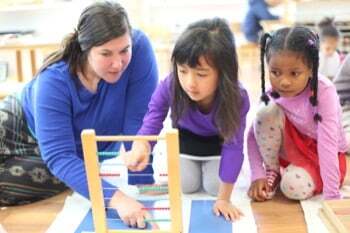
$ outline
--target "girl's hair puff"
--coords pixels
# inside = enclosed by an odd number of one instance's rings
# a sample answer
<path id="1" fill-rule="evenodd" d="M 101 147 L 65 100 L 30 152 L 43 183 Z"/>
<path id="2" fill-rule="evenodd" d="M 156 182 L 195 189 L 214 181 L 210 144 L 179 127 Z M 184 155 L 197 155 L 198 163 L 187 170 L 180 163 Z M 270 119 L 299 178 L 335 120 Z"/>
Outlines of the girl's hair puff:
<path id="1" fill-rule="evenodd" d="M 317 25 L 320 38 L 321 42 L 322 40 L 323 42 L 324 38 L 329 37 L 337 38 L 337 40 L 340 36 L 340 33 L 336 26 L 334 22 L 334 18 L 330 17 L 326 17 L 320 21 Z"/>

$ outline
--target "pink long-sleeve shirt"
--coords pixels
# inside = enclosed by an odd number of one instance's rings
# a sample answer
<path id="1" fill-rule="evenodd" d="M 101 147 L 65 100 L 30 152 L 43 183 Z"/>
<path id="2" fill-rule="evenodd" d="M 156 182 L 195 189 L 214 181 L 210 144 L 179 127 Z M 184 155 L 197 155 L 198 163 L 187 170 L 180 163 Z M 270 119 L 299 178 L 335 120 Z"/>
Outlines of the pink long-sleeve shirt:
<path id="1" fill-rule="evenodd" d="M 294 97 L 281 97 L 276 99 L 270 98 L 271 101 L 275 101 L 281 108 L 285 115 L 300 132 L 316 140 L 319 159 L 321 176 L 323 183 L 323 196 L 327 199 L 340 198 L 339 185 L 340 176 L 338 156 L 338 152 L 345 152 L 348 148 L 345 135 L 341 123 L 341 108 L 335 87 L 332 82 L 323 76 L 319 76 L 318 87 L 318 104 L 315 108 L 310 103 L 309 98 L 311 94 L 310 88 L 306 88 L 302 93 Z M 248 150 L 248 155 L 251 169 L 252 181 L 265 177 L 265 171 L 263 167 L 263 161 L 251 126 L 249 131 L 247 140 Z M 321 122 L 316 123 L 313 118 L 316 111 L 323 117 Z"/>

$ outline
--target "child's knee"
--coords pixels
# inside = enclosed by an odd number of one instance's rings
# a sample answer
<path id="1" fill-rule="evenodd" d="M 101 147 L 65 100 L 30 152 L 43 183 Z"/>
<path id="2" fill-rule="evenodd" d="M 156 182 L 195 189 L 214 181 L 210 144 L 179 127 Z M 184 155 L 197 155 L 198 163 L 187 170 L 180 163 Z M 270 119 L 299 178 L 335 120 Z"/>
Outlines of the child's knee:
<path id="1" fill-rule="evenodd" d="M 199 191 L 200 187 L 201 187 L 201 183 L 200 179 L 194 178 L 196 177 L 190 177 L 192 178 L 187 177 L 187 179 L 182 179 L 181 181 L 181 185 L 182 191 L 184 194 L 188 194 L 193 193 Z"/>
<path id="2" fill-rule="evenodd" d="M 302 200 L 310 198 L 313 194 L 315 189 L 314 181 L 310 175 L 304 168 L 292 165 L 289 165 L 285 170 L 282 176 L 280 187 L 282 192 L 287 198 L 295 200 Z"/>
<path id="3" fill-rule="evenodd" d="M 218 175 L 219 171 L 220 164 L 220 160 L 212 160 L 204 163 L 202 168 L 203 174 L 203 187 L 204 191 L 213 196 L 216 196 L 218 193 L 220 183 L 220 179 Z"/>
<path id="4" fill-rule="evenodd" d="M 217 196 L 219 189 L 219 180 L 217 179 L 204 179 L 203 182 L 203 187 L 206 193 L 207 193 L 212 196 Z"/>
<path id="5" fill-rule="evenodd" d="M 279 166 L 278 161 L 278 154 L 282 145 L 283 137 L 283 132 L 284 116 L 282 111 L 279 106 L 272 102 L 267 105 L 267 106 L 263 105 L 258 112 L 253 126 L 255 138 L 261 154 L 264 159 L 264 162 L 269 164 L 269 169 L 278 169 Z"/>
<path id="6" fill-rule="evenodd" d="M 275 103 L 271 101 L 267 104 L 269 105 L 266 105 L 263 103 L 260 104 L 256 116 L 256 123 L 263 122 L 269 122 L 278 123 L 282 125 L 284 117 L 284 114 L 281 108 Z"/>

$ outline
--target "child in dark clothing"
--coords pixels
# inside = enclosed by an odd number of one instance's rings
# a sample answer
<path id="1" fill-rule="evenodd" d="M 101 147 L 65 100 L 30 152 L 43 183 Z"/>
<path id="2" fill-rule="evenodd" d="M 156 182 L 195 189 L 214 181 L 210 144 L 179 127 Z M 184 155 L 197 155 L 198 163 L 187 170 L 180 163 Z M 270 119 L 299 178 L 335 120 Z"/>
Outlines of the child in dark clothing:
<path id="1" fill-rule="evenodd" d="M 262 31 L 262 26 L 260 25 L 260 21 L 263 20 L 275 20 L 279 19 L 279 16 L 274 16 L 276 15 L 271 14 L 268 8 L 273 7 L 278 5 L 283 1 L 279 0 L 249 0 L 249 4 L 247 12 L 243 23 L 242 30 L 246 38 L 249 42 L 258 43 L 259 32 Z"/>

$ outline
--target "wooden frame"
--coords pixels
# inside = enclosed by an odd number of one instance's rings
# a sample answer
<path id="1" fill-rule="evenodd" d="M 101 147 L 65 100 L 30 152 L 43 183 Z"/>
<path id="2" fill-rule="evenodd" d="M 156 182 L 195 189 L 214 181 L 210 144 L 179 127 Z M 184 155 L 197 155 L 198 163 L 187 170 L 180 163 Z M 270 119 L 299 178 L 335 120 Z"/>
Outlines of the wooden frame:
<path id="1" fill-rule="evenodd" d="M 349 233 L 350 231 L 350 200 L 344 199 L 342 200 L 331 200 L 323 201 L 322 204 L 322 208 L 321 208 L 319 213 L 320 217 L 325 224 L 329 231 L 333 233 Z"/>
<path id="2" fill-rule="evenodd" d="M 84 158 L 89 190 L 92 209 L 93 220 L 96 233 L 141 233 L 139 232 L 148 233 L 181 233 L 183 228 L 182 225 L 182 211 L 180 183 L 180 176 L 179 147 L 178 130 L 173 129 L 166 133 L 165 137 L 161 136 L 96 136 L 95 131 L 90 129 L 82 131 L 81 135 Z M 97 143 L 99 141 L 133 141 L 135 140 L 143 140 L 152 141 L 165 140 L 167 149 L 168 161 L 168 185 L 171 221 L 170 222 L 170 230 L 109 230 L 107 227 L 106 216 L 101 182 L 99 174 Z"/>

